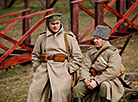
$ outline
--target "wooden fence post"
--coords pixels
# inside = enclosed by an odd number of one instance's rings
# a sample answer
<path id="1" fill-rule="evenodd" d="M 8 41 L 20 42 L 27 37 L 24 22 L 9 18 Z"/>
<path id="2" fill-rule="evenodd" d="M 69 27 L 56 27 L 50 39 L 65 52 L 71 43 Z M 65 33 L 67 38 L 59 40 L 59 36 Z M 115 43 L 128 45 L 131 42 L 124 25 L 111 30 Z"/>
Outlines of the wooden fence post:
<path id="1" fill-rule="evenodd" d="M 70 3 L 71 11 L 71 16 L 70 14 L 71 18 L 71 31 L 76 35 L 77 41 L 78 39 L 79 25 L 79 7 L 77 3 L 75 5 L 74 3 Z M 72 1 L 73 0 L 71 0 L 71 1 Z"/>
<path id="2" fill-rule="evenodd" d="M 29 0 L 24 0 L 24 4 L 26 8 L 27 7 L 29 6 Z"/>
<path id="3" fill-rule="evenodd" d="M 125 14 L 126 4 L 126 0 L 117 0 L 116 3 L 116 9 L 118 13 L 122 16 L 123 16 L 124 12 Z M 118 30 L 123 28 L 124 24 L 123 22 L 118 28 Z M 117 17 L 117 21 L 121 20 L 119 19 L 121 18 Z"/>
<path id="4" fill-rule="evenodd" d="M 46 8 L 49 8 L 51 3 L 51 0 L 46 0 Z"/>
<path id="5" fill-rule="evenodd" d="M 9 6 L 10 2 L 9 0 L 5 0 L 5 7 L 7 8 Z"/>
<path id="6" fill-rule="evenodd" d="M 24 18 L 23 21 L 23 35 L 30 29 L 31 19 L 29 18 Z M 27 44 L 27 45 L 31 43 L 31 36 L 32 35 L 28 36 L 28 38 L 23 41 L 23 44 Z M 22 13 L 23 16 L 27 15 L 31 13 L 31 11 L 26 11 Z"/>
<path id="7" fill-rule="evenodd" d="M 98 25 L 103 25 L 104 23 L 104 2 L 96 1 L 95 4 L 95 27 Z"/>

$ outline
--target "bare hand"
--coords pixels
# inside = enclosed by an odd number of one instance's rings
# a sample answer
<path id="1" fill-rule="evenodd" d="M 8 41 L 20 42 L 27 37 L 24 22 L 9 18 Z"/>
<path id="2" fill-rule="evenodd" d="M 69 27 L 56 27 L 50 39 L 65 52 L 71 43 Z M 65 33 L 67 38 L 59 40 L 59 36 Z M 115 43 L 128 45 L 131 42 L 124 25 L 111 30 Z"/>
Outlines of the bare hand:
<path id="1" fill-rule="evenodd" d="M 84 82 L 87 87 L 89 86 L 90 82 L 90 80 L 89 79 L 85 79 Z"/>
<path id="2" fill-rule="evenodd" d="M 85 79 L 84 81 L 86 86 L 90 89 L 92 90 L 93 89 L 97 86 L 97 84 L 95 80 L 89 79 Z"/>

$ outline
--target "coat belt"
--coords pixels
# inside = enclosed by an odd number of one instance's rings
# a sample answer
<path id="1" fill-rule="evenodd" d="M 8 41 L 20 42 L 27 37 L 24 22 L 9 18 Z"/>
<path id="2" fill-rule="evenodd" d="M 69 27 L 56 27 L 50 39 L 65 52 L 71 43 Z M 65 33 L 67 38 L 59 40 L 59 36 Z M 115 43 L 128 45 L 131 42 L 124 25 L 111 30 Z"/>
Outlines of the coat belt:
<path id="1" fill-rule="evenodd" d="M 56 62 L 64 62 L 65 60 L 66 58 L 67 60 L 67 56 L 64 54 L 58 54 L 50 55 L 50 56 L 46 54 L 42 54 L 44 55 L 40 55 L 40 60 L 43 62 L 47 62 L 48 60 L 52 60 Z"/>

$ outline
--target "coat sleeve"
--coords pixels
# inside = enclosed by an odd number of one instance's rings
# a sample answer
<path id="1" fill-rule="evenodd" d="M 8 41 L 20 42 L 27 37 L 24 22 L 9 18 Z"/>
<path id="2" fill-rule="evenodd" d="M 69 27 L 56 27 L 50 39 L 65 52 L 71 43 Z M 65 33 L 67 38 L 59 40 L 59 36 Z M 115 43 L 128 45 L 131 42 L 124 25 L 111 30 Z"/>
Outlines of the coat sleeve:
<path id="1" fill-rule="evenodd" d="M 92 63 L 91 62 L 91 58 L 87 55 L 89 55 L 89 52 L 87 52 L 85 56 L 82 60 L 82 65 L 80 69 L 80 80 L 83 80 L 87 78 L 90 78 L 91 74 L 89 71 Z"/>
<path id="2" fill-rule="evenodd" d="M 75 37 L 73 36 L 68 36 L 67 40 L 68 38 L 69 50 L 71 57 L 70 55 L 70 60 L 68 64 L 69 72 L 72 73 L 75 71 L 76 71 L 81 67 L 82 53 L 80 49 L 79 45 Z"/>
<path id="3" fill-rule="evenodd" d="M 32 55 L 32 63 L 33 71 L 35 72 L 37 68 L 40 64 L 40 59 L 41 45 L 41 41 L 39 36 L 38 38 L 33 49 L 33 51 L 31 55 Z"/>
<path id="4" fill-rule="evenodd" d="M 120 72 L 121 58 L 118 52 L 118 50 L 114 51 L 110 51 L 108 54 L 108 62 L 106 70 L 100 75 L 98 75 L 95 77 L 95 81 L 96 80 L 98 84 L 100 84 L 104 81 L 106 81 L 114 79 L 118 74 Z"/>

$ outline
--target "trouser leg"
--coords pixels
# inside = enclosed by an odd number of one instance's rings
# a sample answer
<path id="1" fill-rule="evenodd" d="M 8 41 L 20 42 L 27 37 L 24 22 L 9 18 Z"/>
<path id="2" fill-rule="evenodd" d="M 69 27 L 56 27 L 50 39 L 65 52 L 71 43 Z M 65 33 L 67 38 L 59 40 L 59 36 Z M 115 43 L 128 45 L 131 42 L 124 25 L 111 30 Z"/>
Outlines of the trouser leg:
<path id="1" fill-rule="evenodd" d="M 101 98 L 101 102 L 112 102 L 106 99 L 107 91 L 107 87 L 103 82 L 100 87 L 100 91 L 99 94 Z"/>
<path id="2" fill-rule="evenodd" d="M 83 98 L 88 92 L 89 94 L 89 91 L 85 85 L 84 82 L 79 82 L 73 89 L 73 97 L 76 98 Z"/>
<path id="3" fill-rule="evenodd" d="M 74 97 L 73 102 L 83 102 L 83 99 L 81 98 L 75 98 Z"/>
<path id="4" fill-rule="evenodd" d="M 73 102 L 83 102 L 83 97 L 85 96 L 90 92 L 85 85 L 84 82 L 79 82 L 73 89 Z"/>

